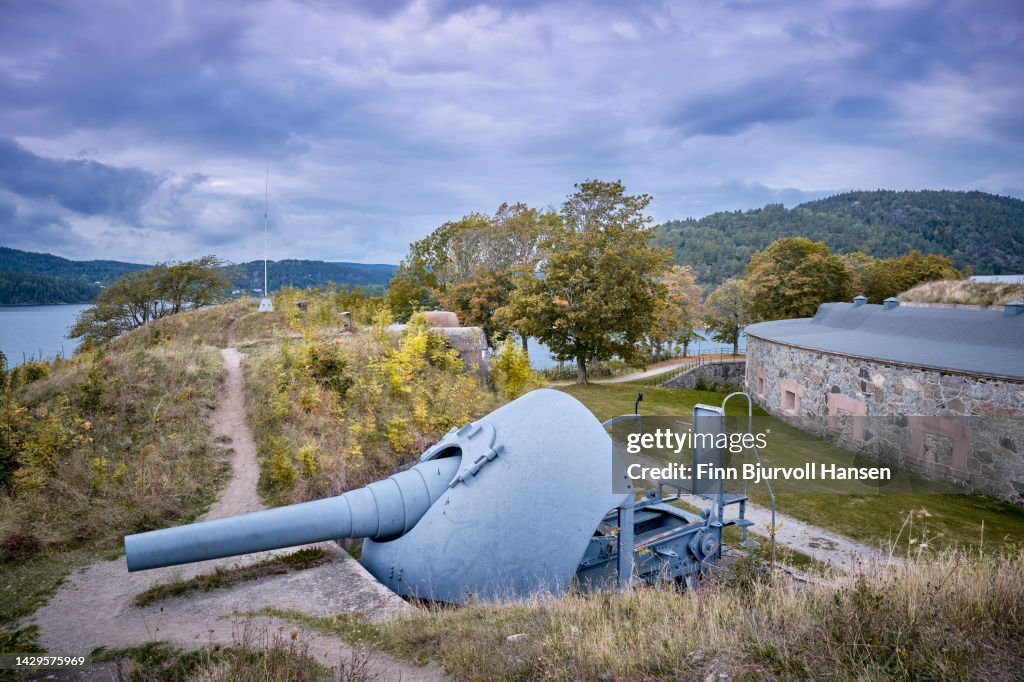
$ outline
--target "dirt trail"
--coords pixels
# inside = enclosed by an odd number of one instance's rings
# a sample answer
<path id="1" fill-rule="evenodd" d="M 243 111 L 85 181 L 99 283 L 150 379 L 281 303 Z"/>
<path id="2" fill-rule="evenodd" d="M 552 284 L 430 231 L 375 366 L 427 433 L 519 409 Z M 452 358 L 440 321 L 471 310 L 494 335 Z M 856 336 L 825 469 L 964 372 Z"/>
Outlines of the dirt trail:
<path id="1" fill-rule="evenodd" d="M 114 561 L 101 562 L 69 577 L 57 593 L 26 622 L 40 626 L 40 642 L 54 655 L 83 655 L 100 646 L 118 647 L 162 639 L 190 649 L 211 644 L 230 645 L 238 641 L 242 628 L 263 632 L 281 631 L 288 638 L 294 625 L 271 618 L 240 618 L 231 614 L 270 607 L 297 610 L 310 615 L 333 615 L 341 612 L 362 613 L 374 621 L 413 608 L 382 585 L 334 543 L 318 543 L 331 560 L 316 567 L 204 593 L 166 599 L 141 608 L 133 605 L 134 596 L 156 584 L 187 578 L 223 567 L 249 564 L 289 550 L 210 561 L 128 574 L 124 556 Z M 241 353 L 230 347 L 222 350 L 225 366 L 225 380 L 210 422 L 214 434 L 229 452 L 232 476 L 221 497 L 202 518 L 206 520 L 263 509 L 256 490 L 259 474 L 255 443 L 245 415 Z M 366 670 L 377 679 L 413 681 L 443 679 L 438 666 L 419 667 L 372 652 Z M 352 661 L 353 649 L 342 641 L 298 627 L 300 639 L 310 644 L 310 653 L 329 665 Z"/>

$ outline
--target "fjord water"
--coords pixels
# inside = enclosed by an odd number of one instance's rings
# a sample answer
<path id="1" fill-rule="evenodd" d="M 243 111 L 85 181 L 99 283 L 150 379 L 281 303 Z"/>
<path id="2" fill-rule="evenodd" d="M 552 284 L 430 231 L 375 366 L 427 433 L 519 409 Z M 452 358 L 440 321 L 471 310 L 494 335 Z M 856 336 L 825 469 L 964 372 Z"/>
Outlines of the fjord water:
<path id="1" fill-rule="evenodd" d="M 77 314 L 90 306 L 82 304 L 22 306 L 0 306 L 0 349 L 7 358 L 8 366 L 14 366 L 22 363 L 26 359 L 53 358 L 62 353 L 66 357 L 71 356 L 79 344 L 79 340 L 67 339 L 65 335 L 70 327 L 74 324 Z"/>

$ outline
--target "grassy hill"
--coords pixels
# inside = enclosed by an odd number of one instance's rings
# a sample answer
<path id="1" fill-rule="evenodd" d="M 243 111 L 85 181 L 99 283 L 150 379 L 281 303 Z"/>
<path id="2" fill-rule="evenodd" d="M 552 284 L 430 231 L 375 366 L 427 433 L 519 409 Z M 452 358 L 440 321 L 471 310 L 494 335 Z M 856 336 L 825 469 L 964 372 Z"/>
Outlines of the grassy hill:
<path id="1" fill-rule="evenodd" d="M 861 251 L 881 259 L 901 255 L 912 249 L 948 256 L 960 271 L 972 267 L 975 274 L 1008 274 L 1024 272 L 1024 200 L 973 191 L 899 191 L 879 190 L 848 192 L 788 209 L 777 203 L 755 210 L 715 213 L 701 218 L 666 222 L 657 228 L 656 243 L 673 247 L 676 262 L 693 266 L 702 285 L 714 285 L 741 272 L 753 253 L 781 237 L 802 236 L 825 242 L 834 253 Z"/>

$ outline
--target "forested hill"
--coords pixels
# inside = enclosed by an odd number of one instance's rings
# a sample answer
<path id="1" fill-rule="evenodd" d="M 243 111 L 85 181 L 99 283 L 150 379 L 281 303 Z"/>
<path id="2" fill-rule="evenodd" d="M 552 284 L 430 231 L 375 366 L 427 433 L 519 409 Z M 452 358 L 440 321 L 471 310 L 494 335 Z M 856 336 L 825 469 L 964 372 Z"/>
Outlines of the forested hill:
<path id="1" fill-rule="evenodd" d="M 48 254 L 28 252 L 0 246 L 0 305 L 37 305 L 59 303 L 91 303 L 104 285 L 108 285 L 124 274 L 148 268 L 149 265 L 104 260 L 75 261 Z M 386 287 L 396 266 L 391 265 L 305 260 L 283 260 L 269 263 L 270 289 L 275 290 L 287 285 L 305 288 L 329 284 L 369 287 L 380 294 Z M 263 261 L 226 265 L 226 273 L 236 288 L 248 291 L 261 288 L 263 280 Z"/>
<path id="2" fill-rule="evenodd" d="M 66 303 L 88 303 L 92 301 L 104 285 L 108 285 L 125 274 L 147 268 L 147 265 L 106 260 L 75 261 L 45 253 L 28 252 L 0 246 L 0 305 L 36 305 Z"/>
<path id="3" fill-rule="evenodd" d="M 0 246 L 0 272 L 17 273 L 24 273 L 71 279 L 89 283 L 109 284 L 123 275 L 131 272 L 148 268 L 148 265 L 106 260 L 75 261 L 45 253 L 28 252 Z"/>
<path id="4" fill-rule="evenodd" d="M 315 261 L 311 260 L 282 260 L 269 262 L 270 290 L 275 290 L 285 286 L 305 288 L 329 284 L 386 287 L 395 269 L 394 265 Z M 236 287 L 247 290 L 260 289 L 263 283 L 264 269 L 263 261 L 253 261 L 232 266 L 229 275 Z"/>
<path id="5" fill-rule="evenodd" d="M 1014 274 L 1024 272 L 1024 200 L 973 191 L 877 191 L 848 192 L 786 209 L 780 203 L 753 210 L 715 213 L 702 218 L 667 222 L 657 228 L 656 242 L 673 247 L 676 262 L 693 265 L 702 286 L 714 285 L 741 272 L 753 253 L 781 237 L 802 236 L 825 242 L 833 253 L 860 251 L 879 258 L 895 257 L 914 249 L 948 256 L 961 272 L 971 266 L 975 274 Z"/>

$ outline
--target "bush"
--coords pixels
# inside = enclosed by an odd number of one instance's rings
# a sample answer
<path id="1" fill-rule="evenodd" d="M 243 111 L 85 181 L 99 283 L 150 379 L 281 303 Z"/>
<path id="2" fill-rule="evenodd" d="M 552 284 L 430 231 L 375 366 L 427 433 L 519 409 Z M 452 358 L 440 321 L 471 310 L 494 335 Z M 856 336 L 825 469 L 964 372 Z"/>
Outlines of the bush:
<path id="1" fill-rule="evenodd" d="M 507 337 L 500 346 L 492 367 L 491 376 L 500 394 L 506 399 L 514 399 L 520 396 L 532 385 L 539 383 L 530 366 L 529 358 L 521 346 L 513 341 L 511 337 Z"/>

